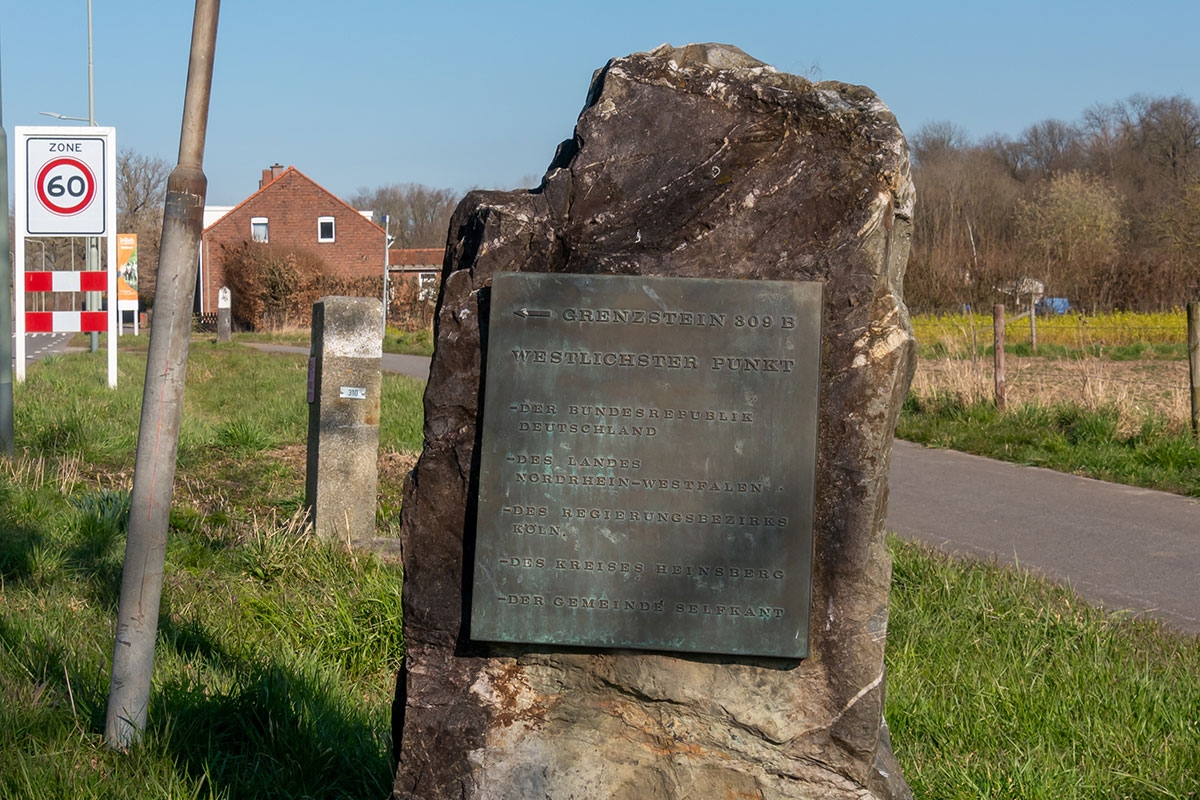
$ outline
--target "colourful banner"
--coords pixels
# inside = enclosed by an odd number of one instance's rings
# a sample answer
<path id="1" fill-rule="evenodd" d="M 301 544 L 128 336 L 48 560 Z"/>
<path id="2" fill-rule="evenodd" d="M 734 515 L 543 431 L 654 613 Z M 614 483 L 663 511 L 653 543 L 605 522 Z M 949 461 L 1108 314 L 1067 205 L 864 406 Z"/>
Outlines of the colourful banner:
<path id="1" fill-rule="evenodd" d="M 119 310 L 138 310 L 137 234 L 117 234 L 117 251 L 118 279 L 117 283 L 118 305 Z"/>

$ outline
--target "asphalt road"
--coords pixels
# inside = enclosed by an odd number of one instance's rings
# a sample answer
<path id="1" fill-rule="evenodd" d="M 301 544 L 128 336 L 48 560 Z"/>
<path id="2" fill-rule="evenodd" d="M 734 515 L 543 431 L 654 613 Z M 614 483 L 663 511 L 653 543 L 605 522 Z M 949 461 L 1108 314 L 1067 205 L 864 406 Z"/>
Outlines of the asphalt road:
<path id="1" fill-rule="evenodd" d="M 1184 631 L 1200 634 L 1200 502 L 1182 496 L 1120 485 L 897 441 L 893 452 L 887 527 L 906 539 L 922 541 L 949 552 L 1017 565 L 1072 586 L 1082 597 L 1111 611 L 1124 610 L 1155 616 Z"/>
<path id="2" fill-rule="evenodd" d="M 48 355 L 65 352 L 67 344 L 73 334 L 69 333 L 34 333 L 26 335 L 26 346 L 25 357 L 26 365 L 40 360 Z M 13 356 L 15 360 L 15 335 L 14 333 Z"/>

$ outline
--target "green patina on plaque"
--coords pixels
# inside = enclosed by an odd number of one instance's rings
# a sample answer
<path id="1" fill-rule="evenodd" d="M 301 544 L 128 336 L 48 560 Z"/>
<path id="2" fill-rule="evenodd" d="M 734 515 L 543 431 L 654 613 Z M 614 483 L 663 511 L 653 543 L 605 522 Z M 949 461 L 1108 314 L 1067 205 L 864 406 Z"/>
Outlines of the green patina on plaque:
<path id="1" fill-rule="evenodd" d="M 475 640 L 793 658 L 808 654 L 821 323 L 821 283 L 566 274 L 496 273 L 491 293 L 470 636 Z"/>

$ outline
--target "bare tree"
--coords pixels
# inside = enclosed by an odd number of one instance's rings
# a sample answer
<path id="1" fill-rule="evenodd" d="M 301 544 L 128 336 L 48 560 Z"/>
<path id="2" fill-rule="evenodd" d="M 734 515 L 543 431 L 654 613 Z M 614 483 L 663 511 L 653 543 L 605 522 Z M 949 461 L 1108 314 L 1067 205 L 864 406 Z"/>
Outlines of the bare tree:
<path id="1" fill-rule="evenodd" d="M 1024 131 L 1018 144 L 1019 162 L 1017 175 L 1023 179 L 1043 179 L 1077 168 L 1081 160 L 1080 133 L 1076 127 L 1056 119 L 1048 119 L 1030 126 Z"/>
<path id="2" fill-rule="evenodd" d="M 1190 184 L 1181 194 L 1177 201 L 1167 206 L 1157 221 L 1157 229 L 1169 247 L 1177 251 L 1181 257 L 1200 253 L 1200 178 Z M 1200 256 L 1196 261 L 1200 266 Z"/>
<path id="3" fill-rule="evenodd" d="M 1193 101 L 1181 96 L 1165 98 L 1138 98 L 1134 101 L 1137 112 L 1137 142 L 1148 162 L 1156 167 L 1173 182 L 1185 182 L 1200 171 L 1200 110 Z"/>
<path id="4" fill-rule="evenodd" d="M 390 232 L 396 239 L 396 246 L 405 248 L 440 247 L 445 244 L 451 214 L 458 203 L 460 195 L 452 190 L 432 188 L 421 184 L 406 183 L 385 185 L 374 189 L 361 188 L 346 201 L 358 209 L 375 211 L 377 220 L 383 215 L 390 217 Z"/>
<path id="5" fill-rule="evenodd" d="M 998 271 L 1003 271 L 1007 261 L 1006 251 L 1012 238 L 1012 211 L 1021 186 L 1011 174 L 994 141 L 980 146 L 971 144 L 962 130 L 945 122 L 922 128 L 911 142 L 916 153 L 913 176 L 918 188 L 918 204 L 908 276 L 906 280 L 906 299 L 913 307 L 927 311 L 987 303 Z"/>
<path id="6" fill-rule="evenodd" d="M 138 237 L 138 289 L 140 302 L 144 308 L 152 304 L 156 282 L 166 185 L 172 166 L 161 157 L 144 155 L 127 149 L 118 152 L 116 166 L 117 176 L 117 226 L 120 233 L 135 233 Z"/>
<path id="7" fill-rule="evenodd" d="M 925 124 L 909 140 L 909 146 L 914 161 L 921 165 L 954 156 L 969 146 L 969 139 L 965 129 L 948 121 L 938 121 Z"/>

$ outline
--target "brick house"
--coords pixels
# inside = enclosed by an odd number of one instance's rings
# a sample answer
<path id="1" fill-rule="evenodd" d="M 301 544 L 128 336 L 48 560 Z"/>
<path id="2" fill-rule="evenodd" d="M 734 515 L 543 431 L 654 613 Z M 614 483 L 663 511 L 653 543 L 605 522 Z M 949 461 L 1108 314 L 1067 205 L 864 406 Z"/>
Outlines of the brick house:
<path id="1" fill-rule="evenodd" d="M 421 290 L 429 291 L 431 289 L 436 293 L 440 279 L 443 261 L 445 256 L 445 248 L 394 248 L 389 251 L 389 274 L 394 286 L 408 281 Z"/>
<path id="2" fill-rule="evenodd" d="M 426 327 L 430 322 L 437 297 L 445 248 L 393 248 L 389 252 L 390 303 L 388 313 L 390 320 L 395 320 L 398 325 L 411 329 L 417 326 Z"/>
<path id="3" fill-rule="evenodd" d="M 216 312 L 218 291 L 226 283 L 222 249 L 248 241 L 260 241 L 315 253 L 337 274 L 346 278 L 382 277 L 386 250 L 386 232 L 368 216 L 356 210 L 293 167 L 276 164 L 263 171 L 258 191 L 208 225 L 202 234 L 196 308 L 201 313 Z"/>

